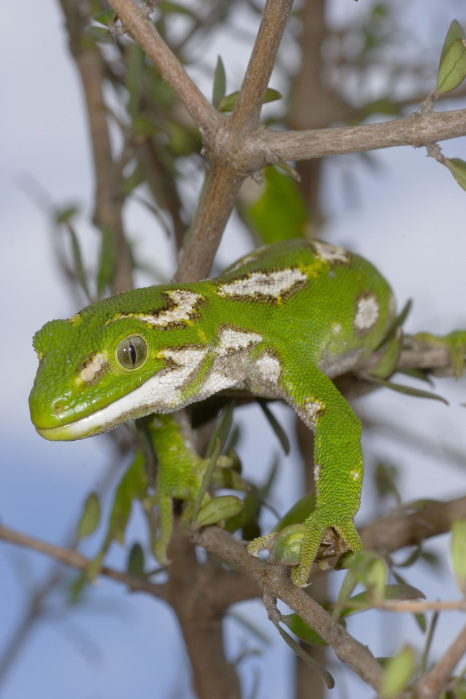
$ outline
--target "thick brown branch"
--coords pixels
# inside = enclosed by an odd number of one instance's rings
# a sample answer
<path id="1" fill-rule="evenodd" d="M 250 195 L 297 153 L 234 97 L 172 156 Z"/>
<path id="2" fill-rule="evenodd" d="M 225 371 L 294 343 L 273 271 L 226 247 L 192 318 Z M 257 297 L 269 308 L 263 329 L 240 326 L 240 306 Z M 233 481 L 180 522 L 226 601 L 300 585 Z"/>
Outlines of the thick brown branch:
<path id="1" fill-rule="evenodd" d="M 117 14 L 124 28 L 141 47 L 185 106 L 206 140 L 210 140 L 209 136 L 214 134 L 219 124 L 221 117 L 190 78 L 176 57 L 162 39 L 156 30 L 147 13 L 132 0 L 108 0 L 111 6 Z"/>
<path id="2" fill-rule="evenodd" d="M 408 514 L 404 514 L 399 511 L 395 512 L 388 517 L 380 519 L 363 528 L 360 532 L 363 543 L 368 549 L 375 550 L 384 555 L 388 554 L 406 546 L 417 545 L 426 539 L 449 531 L 455 519 L 466 518 L 466 495 L 452 501 L 435 503 L 421 510 Z"/>
<path id="3" fill-rule="evenodd" d="M 132 267 L 130 251 L 123 231 L 122 212 L 124 203 L 123 180 L 120 169 L 114 159 L 112 152 L 107 114 L 103 93 L 105 74 L 104 64 L 100 52 L 95 48 L 90 48 L 84 40 L 84 34 L 88 23 L 88 19 L 79 0 L 59 0 L 66 18 L 70 49 L 77 66 L 85 95 L 92 147 L 96 184 L 94 222 L 97 227 L 101 229 L 103 235 L 110 235 L 113 241 L 115 256 L 111 287 L 115 294 L 132 288 Z"/>
<path id="4" fill-rule="evenodd" d="M 210 175 L 195 219 L 190 230 L 185 248 L 181 251 L 178 268 L 175 278 L 177 282 L 188 282 L 202 279 L 208 276 L 217 249 L 224 229 L 233 209 L 239 189 L 244 178 L 219 164 L 218 166 L 214 166 Z"/>
<path id="5" fill-rule="evenodd" d="M 196 536 L 196 543 L 228 561 L 254 578 L 265 591 L 282 600 L 313 627 L 332 648 L 339 659 L 348 664 L 374 689 L 378 689 L 382 669 L 367 647 L 358 642 L 340 625 L 335 623 L 327 612 L 302 590 L 295 587 L 292 583 L 287 572 L 279 567 L 270 565 L 248 554 L 244 545 L 226 532 L 216 528 L 208 528 Z"/>

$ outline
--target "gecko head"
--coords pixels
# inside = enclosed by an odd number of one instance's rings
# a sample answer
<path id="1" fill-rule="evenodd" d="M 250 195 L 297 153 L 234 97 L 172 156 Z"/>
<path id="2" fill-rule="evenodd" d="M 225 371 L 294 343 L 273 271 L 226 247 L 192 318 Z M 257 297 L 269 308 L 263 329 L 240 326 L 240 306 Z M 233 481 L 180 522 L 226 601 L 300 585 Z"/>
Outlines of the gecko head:
<path id="1" fill-rule="evenodd" d="M 92 435 L 109 429 L 131 417 L 139 417 L 150 412 L 169 412 L 177 408 L 173 381 L 166 375 L 180 368 L 176 361 L 176 347 L 185 347 L 184 330 L 188 327 L 183 319 L 186 309 L 179 311 L 176 304 L 170 303 L 170 296 L 160 292 L 157 299 L 152 292 L 151 301 L 133 297 L 138 292 L 127 292 L 116 297 L 93 304 L 69 320 L 55 320 L 48 323 L 34 335 L 33 345 L 39 359 L 39 365 L 29 401 L 32 422 L 41 436 L 53 440 L 72 440 Z M 155 377 L 159 377 L 158 382 L 145 386 Z M 130 311 L 135 308 L 142 309 L 138 314 Z M 166 376 L 165 382 L 160 381 L 161 374 Z"/>

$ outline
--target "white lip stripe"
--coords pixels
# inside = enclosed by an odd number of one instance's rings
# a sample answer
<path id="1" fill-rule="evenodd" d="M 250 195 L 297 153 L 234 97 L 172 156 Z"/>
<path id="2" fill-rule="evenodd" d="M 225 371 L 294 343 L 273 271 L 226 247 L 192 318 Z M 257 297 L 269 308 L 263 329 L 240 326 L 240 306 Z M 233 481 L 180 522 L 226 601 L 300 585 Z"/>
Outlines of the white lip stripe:
<path id="1" fill-rule="evenodd" d="M 187 365 L 172 370 L 161 370 L 136 389 L 103 408 L 88 416 L 67 425 L 59 426 L 59 430 L 66 433 L 70 439 L 82 437 L 114 427 L 125 419 L 141 417 L 150 413 L 168 413 L 189 403 L 182 400 L 181 387 L 185 385 L 191 375 L 197 368 L 205 357 L 207 350 L 198 350 L 196 359 Z"/>

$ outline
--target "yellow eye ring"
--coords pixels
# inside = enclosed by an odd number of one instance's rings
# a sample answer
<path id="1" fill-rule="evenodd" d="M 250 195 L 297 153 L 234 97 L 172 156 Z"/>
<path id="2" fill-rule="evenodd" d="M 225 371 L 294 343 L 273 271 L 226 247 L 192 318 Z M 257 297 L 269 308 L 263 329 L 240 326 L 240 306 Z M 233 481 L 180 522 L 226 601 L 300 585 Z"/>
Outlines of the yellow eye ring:
<path id="1" fill-rule="evenodd" d="M 131 370 L 139 368 L 145 361 L 147 357 L 147 344 L 143 337 L 139 335 L 131 335 L 120 341 L 116 350 L 116 359 L 123 368 Z"/>

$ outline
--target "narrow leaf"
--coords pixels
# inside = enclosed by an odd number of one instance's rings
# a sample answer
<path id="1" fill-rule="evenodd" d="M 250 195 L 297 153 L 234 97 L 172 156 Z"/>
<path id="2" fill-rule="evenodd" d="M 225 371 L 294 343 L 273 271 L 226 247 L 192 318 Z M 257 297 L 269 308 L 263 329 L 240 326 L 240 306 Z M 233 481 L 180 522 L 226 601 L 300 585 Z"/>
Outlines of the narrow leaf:
<path id="1" fill-rule="evenodd" d="M 97 291 L 99 296 L 101 296 L 106 287 L 109 285 L 113 276 L 116 262 L 116 254 L 114 238 L 109 228 L 105 225 L 100 228 L 102 237 L 97 278 Z"/>
<path id="2" fill-rule="evenodd" d="M 265 400 L 259 398 L 258 402 L 263 412 L 279 441 L 282 447 L 285 454 L 288 455 L 290 452 L 290 444 L 287 436 L 285 432 L 278 421 L 269 408 Z"/>
<path id="3" fill-rule="evenodd" d="M 290 525 L 302 523 L 315 508 L 315 502 L 316 498 L 314 493 L 311 492 L 304 495 L 279 521 L 272 531 L 277 532 Z"/>
<path id="4" fill-rule="evenodd" d="M 466 519 L 459 519 L 454 522 L 452 527 L 451 550 L 451 558 L 452 566 L 461 594 L 466 594 Z"/>
<path id="5" fill-rule="evenodd" d="M 297 637 L 306 642 L 315 645 L 326 646 L 328 645 L 316 631 L 311 627 L 297 614 L 293 613 L 288 615 L 281 615 L 281 620 Z"/>
<path id="6" fill-rule="evenodd" d="M 448 401 L 439 395 L 412 387 L 396 383 L 376 377 L 364 374 L 364 379 L 368 381 L 385 387 L 397 392 L 415 397 L 424 398 L 440 401 L 447 405 L 448 405 Z"/>
<path id="7" fill-rule="evenodd" d="M 460 85 L 466 76 L 466 40 L 463 38 L 458 38 L 450 45 L 443 58 L 440 63 L 437 79 L 437 83 L 435 91 L 437 95 L 443 94 L 451 91 Z"/>
<path id="8" fill-rule="evenodd" d="M 444 42 L 439 63 L 443 63 L 442 62 L 448 50 L 453 42 L 458 39 L 461 39 L 465 37 L 465 33 L 462 27 L 457 20 L 453 20 L 451 23 Z"/>
<path id="9" fill-rule="evenodd" d="M 390 699 L 396 696 L 406 688 L 414 672 L 416 660 L 414 650 L 409 646 L 404 646 L 398 654 L 387 661 L 381 680 L 380 694 L 383 699 Z"/>
<path id="10" fill-rule="evenodd" d="M 446 166 L 450 171 L 453 176 L 459 185 L 466 191 L 466 162 L 459 158 L 454 158 L 452 159 L 446 159 Z"/>
<path id="11" fill-rule="evenodd" d="M 225 96 L 226 88 L 226 76 L 223 62 L 220 56 L 218 56 L 217 61 L 214 78 L 212 102 L 213 106 L 217 108 Z"/>
<path id="12" fill-rule="evenodd" d="M 100 502 L 96 492 L 91 492 L 86 500 L 80 520 L 77 529 L 77 535 L 79 539 L 85 538 L 93 533 L 97 527 L 100 519 Z"/>
<path id="13" fill-rule="evenodd" d="M 276 627 L 283 639 L 296 654 L 312 669 L 316 670 L 325 684 L 327 688 L 331 689 L 335 686 L 335 682 L 331 674 L 321 665 L 304 651 L 298 643 L 286 632 L 277 624 L 275 624 Z"/>
<path id="14" fill-rule="evenodd" d="M 144 573 L 145 562 L 143 549 L 139 543 L 135 543 L 132 547 L 128 557 L 127 568 L 127 572 L 136 575 L 143 575 Z"/>

